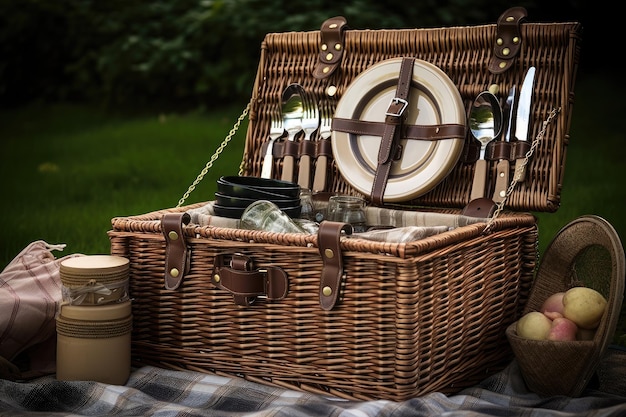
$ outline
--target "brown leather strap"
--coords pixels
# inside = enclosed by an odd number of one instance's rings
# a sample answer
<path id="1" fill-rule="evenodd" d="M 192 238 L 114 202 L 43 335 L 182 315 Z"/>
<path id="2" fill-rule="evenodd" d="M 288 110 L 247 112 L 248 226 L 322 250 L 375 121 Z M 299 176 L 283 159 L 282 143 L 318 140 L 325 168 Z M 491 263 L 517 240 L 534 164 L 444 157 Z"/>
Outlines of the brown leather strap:
<path id="1" fill-rule="evenodd" d="M 183 229 L 183 225 L 188 225 L 191 219 L 189 213 L 167 213 L 162 217 L 161 224 L 162 232 L 164 236 L 166 245 L 165 263 L 164 284 L 166 289 L 171 290 L 177 289 L 180 285 L 189 268 L 189 257 Z"/>
<path id="2" fill-rule="evenodd" d="M 317 156 L 324 155 L 328 157 L 332 157 L 332 145 L 330 139 L 322 139 L 315 141 L 315 142 L 317 146 Z"/>
<path id="3" fill-rule="evenodd" d="M 466 126 L 461 124 L 418 125 L 413 125 L 403 124 L 400 128 L 400 139 L 406 139 L 432 141 L 436 141 L 446 139 L 464 139 L 466 135 Z M 333 118 L 332 125 L 332 130 L 358 135 L 375 136 L 382 137 L 387 124 L 382 122 L 366 121 L 354 119 L 337 118 Z"/>
<path id="4" fill-rule="evenodd" d="M 300 149 L 299 150 L 299 156 L 307 155 L 312 158 L 315 157 L 316 148 L 317 148 L 315 141 L 309 140 L 303 140 L 299 142 Z"/>
<path id="5" fill-rule="evenodd" d="M 521 33 L 520 29 L 521 23 L 527 16 L 527 12 L 525 8 L 521 7 L 512 7 L 504 12 L 499 18 L 497 24 L 497 32 L 494 44 L 493 54 L 489 63 L 489 71 L 495 74 L 499 74 L 504 72 L 513 66 L 514 60 L 518 55 L 521 47 L 522 41 Z"/>
<path id="6" fill-rule="evenodd" d="M 476 198 L 470 201 L 463 209 L 461 214 L 467 216 L 471 217 L 484 218 L 488 218 L 492 216 L 495 211 L 496 207 L 495 202 L 491 199 L 484 197 Z"/>
<path id="7" fill-rule="evenodd" d="M 371 198 L 373 203 L 379 205 L 383 205 L 383 197 L 393 162 L 394 156 L 398 154 L 398 150 L 400 134 L 400 128 L 406 115 L 405 111 L 408 104 L 408 98 L 412 77 L 415 58 L 405 56 L 402 60 L 395 97 L 391 101 L 385 117 L 385 128 L 383 132 L 382 139 L 378 155 L 378 164 L 372 185 Z"/>
<path id="8" fill-rule="evenodd" d="M 264 296 L 269 300 L 278 300 L 282 299 L 287 295 L 288 289 L 288 277 L 286 273 L 282 268 L 273 266 L 266 268 L 256 268 L 252 259 L 242 254 L 236 254 L 232 255 L 219 255 L 215 257 L 212 278 L 213 284 L 219 288 L 231 292 L 235 303 L 239 305 L 247 306 L 253 303 L 257 297 Z"/>
<path id="9" fill-rule="evenodd" d="M 322 259 L 323 265 L 322 273 L 320 281 L 320 305 L 325 310 L 330 310 L 336 305 L 339 295 L 343 274 L 343 262 L 340 244 L 340 237 L 343 230 L 346 234 L 352 234 L 352 226 L 349 224 L 330 221 L 321 221 L 318 232 L 318 248 Z"/>
<path id="10" fill-rule="evenodd" d="M 321 40 L 320 45 L 320 50 L 318 56 L 318 60 L 313 70 L 313 76 L 317 79 L 322 79 L 331 75 L 339 67 L 344 51 L 344 32 L 347 22 L 343 16 L 338 16 L 326 20 L 322 25 L 320 31 Z"/>
<path id="11" fill-rule="evenodd" d="M 527 152 L 531 149 L 531 144 L 527 141 L 503 142 L 505 141 L 493 141 L 487 149 L 485 159 L 490 160 L 499 160 L 504 159 L 509 161 L 513 161 L 519 159 L 525 159 Z"/>

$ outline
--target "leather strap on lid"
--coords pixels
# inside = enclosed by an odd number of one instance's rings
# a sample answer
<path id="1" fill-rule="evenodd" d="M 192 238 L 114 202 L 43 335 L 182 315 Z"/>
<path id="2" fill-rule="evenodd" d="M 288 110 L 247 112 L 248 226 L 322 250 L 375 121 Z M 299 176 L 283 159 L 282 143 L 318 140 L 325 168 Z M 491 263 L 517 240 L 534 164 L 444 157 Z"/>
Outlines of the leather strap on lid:
<path id="1" fill-rule="evenodd" d="M 466 126 L 459 124 L 416 125 L 404 124 L 399 129 L 401 139 L 407 139 L 429 141 L 436 141 L 446 139 L 464 139 L 466 134 Z M 382 137 L 386 128 L 386 124 L 381 122 L 367 121 L 334 117 L 332 121 L 332 130 L 358 135 L 365 135 Z"/>
<path id="2" fill-rule="evenodd" d="M 518 56 L 522 42 L 520 27 L 520 23 L 527 17 L 527 12 L 525 8 L 521 7 L 512 7 L 504 12 L 499 18 L 497 24 L 497 30 L 492 57 L 489 64 L 489 71 L 495 74 L 499 74 L 504 72 L 510 68 L 513 64 L 514 59 Z"/>
<path id="3" fill-rule="evenodd" d="M 185 213 L 167 213 L 162 217 L 161 224 L 162 232 L 165 238 L 166 247 L 164 280 L 166 289 L 173 290 L 178 288 L 189 269 L 189 261 L 188 250 L 186 246 L 185 237 L 183 230 L 183 225 L 189 224 L 191 218 L 189 214 Z"/>
<path id="4" fill-rule="evenodd" d="M 257 297 L 264 296 L 269 300 L 278 300 L 282 299 L 287 295 L 288 287 L 288 278 L 286 273 L 282 268 L 278 267 L 256 268 L 252 259 L 247 256 L 240 254 L 232 255 L 217 255 L 215 258 L 212 279 L 213 284 L 217 287 L 228 291 L 232 293 L 235 304 L 245 306 L 252 304 Z"/>
<path id="5" fill-rule="evenodd" d="M 344 50 L 344 32 L 347 21 L 343 16 L 338 16 L 326 20 L 322 25 L 320 31 L 321 39 L 318 60 L 314 68 L 313 73 L 314 78 L 321 79 L 328 77 L 335 71 L 340 64 Z"/>
<path id="6" fill-rule="evenodd" d="M 350 224 L 331 221 L 321 221 L 318 232 L 318 248 L 323 262 L 323 266 L 320 284 L 320 304 L 323 309 L 328 311 L 334 307 L 338 300 L 343 274 L 343 262 L 340 244 L 341 231 L 343 231 L 347 234 L 352 234 L 352 227 Z"/>
<path id="7" fill-rule="evenodd" d="M 401 65 L 396 93 L 395 97 L 391 101 L 385 117 L 385 128 L 383 133 L 378 155 L 378 166 L 374 177 L 371 194 L 372 202 L 379 205 L 383 205 L 383 197 L 388 179 L 391 169 L 393 160 L 399 156 L 399 150 L 400 128 L 406 115 L 405 111 L 408 105 L 408 98 L 412 77 L 415 58 L 403 58 Z"/>

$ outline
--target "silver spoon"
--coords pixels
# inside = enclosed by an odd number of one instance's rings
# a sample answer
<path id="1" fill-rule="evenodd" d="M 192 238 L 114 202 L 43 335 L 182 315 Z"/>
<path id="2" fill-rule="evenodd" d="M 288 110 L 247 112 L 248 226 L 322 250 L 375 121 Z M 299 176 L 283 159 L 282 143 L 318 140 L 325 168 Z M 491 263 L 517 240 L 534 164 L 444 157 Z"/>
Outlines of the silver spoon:
<path id="1" fill-rule="evenodd" d="M 297 134 L 302 131 L 302 120 L 304 111 L 303 104 L 303 100 L 301 94 L 302 88 L 298 83 L 291 84 L 284 90 L 282 100 L 283 127 L 287 132 L 288 136 L 287 140 L 293 143 Z M 283 162 L 283 166 L 281 178 L 283 180 L 292 182 L 294 178 L 294 155 L 285 154 Z M 285 146 L 289 145 L 285 142 Z"/>
<path id="2" fill-rule="evenodd" d="M 481 143 L 479 157 L 476 163 L 473 182 L 470 197 L 470 201 L 475 199 L 484 197 L 487 174 L 487 162 L 485 159 L 485 154 L 488 143 L 500 135 L 502 127 L 502 110 L 499 102 L 496 96 L 487 90 L 479 94 L 474 101 L 470 110 L 469 122 L 470 132 Z"/>

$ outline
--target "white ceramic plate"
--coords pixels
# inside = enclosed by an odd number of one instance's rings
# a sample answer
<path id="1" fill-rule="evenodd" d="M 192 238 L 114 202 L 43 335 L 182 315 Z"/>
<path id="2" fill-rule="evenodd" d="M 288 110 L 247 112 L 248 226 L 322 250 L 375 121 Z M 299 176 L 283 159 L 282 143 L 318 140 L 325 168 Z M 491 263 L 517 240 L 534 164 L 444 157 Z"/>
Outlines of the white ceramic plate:
<path id="1" fill-rule="evenodd" d="M 387 203 L 411 200 L 431 190 L 448 175 L 458 161 L 463 148 L 464 139 L 448 139 L 437 141 L 403 140 L 403 156 L 393 164 L 383 198 Z M 416 125 L 455 124 L 466 124 L 465 108 L 458 89 L 446 74 L 436 66 L 425 61 L 416 59 L 414 66 L 406 123 Z M 402 57 L 383 61 L 369 68 L 353 80 L 338 103 L 334 117 L 379 122 L 384 122 L 386 110 L 395 94 Z M 332 135 L 332 150 L 338 169 L 345 180 L 358 191 L 370 196 L 377 164 L 377 158 L 381 140 L 379 136 L 357 135 L 333 130 Z"/>

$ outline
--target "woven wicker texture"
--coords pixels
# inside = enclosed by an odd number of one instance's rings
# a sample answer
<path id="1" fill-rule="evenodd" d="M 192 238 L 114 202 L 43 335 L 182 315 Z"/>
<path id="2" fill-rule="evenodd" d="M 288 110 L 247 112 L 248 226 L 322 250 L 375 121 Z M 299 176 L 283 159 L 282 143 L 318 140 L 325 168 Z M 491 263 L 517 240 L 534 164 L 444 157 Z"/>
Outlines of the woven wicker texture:
<path id="1" fill-rule="evenodd" d="M 268 137 L 271 109 L 278 106 L 283 88 L 295 81 L 321 99 L 330 85 L 338 89 L 333 101 L 341 96 L 352 79 L 369 66 L 386 58 L 413 55 L 439 66 L 456 83 L 467 105 L 480 92 L 496 82 L 504 92 L 513 84 L 520 84 L 528 66 L 537 66 L 533 135 L 540 129 L 541 122 L 555 106 L 563 109 L 533 157 L 527 180 L 512 193 L 509 205 L 515 212 L 502 212 L 485 233 L 485 223 L 469 225 L 410 243 L 376 242 L 351 238 L 341 238 L 344 272 L 338 304 L 329 312 L 320 307 L 320 278 L 323 265 L 317 246 L 317 235 L 280 234 L 191 224 L 183 228 L 190 256 L 190 269 L 177 291 L 164 289 L 165 245 L 160 219 L 166 213 L 182 212 L 201 207 L 203 203 L 112 220 L 111 253 L 130 258 L 130 291 L 133 302 L 133 364 L 151 364 L 168 368 L 208 371 L 284 387 L 360 400 L 377 399 L 404 400 L 435 391 L 452 393 L 476 383 L 505 366 L 513 356 L 504 330 L 520 316 L 528 298 L 537 259 L 537 225 L 533 215 L 515 213 L 525 209 L 553 210 L 558 206 L 578 49 L 578 24 L 524 24 L 524 45 L 514 69 L 496 77 L 487 71 L 495 25 L 421 30 L 346 31 L 346 50 L 340 68 L 327 81 L 317 80 L 310 75 L 319 51 L 319 32 L 268 34 L 262 45 L 261 58 L 251 104 L 243 161 L 245 175 L 260 176 L 263 144 Z M 260 300 L 249 306 L 235 306 L 232 295 L 210 283 L 215 256 L 237 253 L 251 257 L 258 268 L 281 267 L 288 276 L 288 294 L 283 300 Z M 419 204 L 433 211 L 457 213 L 468 201 L 474 164 L 458 164 L 448 178 L 432 191 L 407 205 Z M 329 163 L 330 191 L 355 194 Z M 276 159 L 274 172 L 280 172 L 281 161 Z"/>
<path id="2" fill-rule="evenodd" d="M 496 25 L 426 29 L 380 30 L 346 30 L 345 35 L 345 50 L 340 68 L 327 79 L 316 80 L 311 73 L 318 57 L 320 37 L 319 31 L 267 34 L 263 42 L 261 58 L 255 83 L 244 159 L 246 175 L 260 176 L 262 153 L 260 149 L 267 140 L 270 124 L 268 114 L 279 105 L 283 89 L 295 81 L 319 98 L 325 98 L 327 87 L 334 86 L 338 91 L 330 100 L 334 105 L 355 77 L 372 65 L 386 59 L 405 56 L 413 56 L 438 66 L 455 83 L 468 110 L 476 95 L 493 84 L 498 85 L 501 96 L 506 94 L 513 84 L 520 88 L 527 68 L 536 66 L 536 75 L 529 140 L 536 137 L 552 109 L 562 109 L 557 119 L 548 126 L 545 136 L 530 161 L 526 181 L 518 185 L 507 201 L 507 207 L 517 211 L 533 211 L 552 212 L 558 209 L 564 171 L 564 161 L 569 135 L 575 78 L 578 65 L 581 27 L 578 23 L 528 23 L 521 26 L 522 42 L 519 56 L 512 68 L 502 74 L 492 74 L 488 69 L 496 34 Z M 459 162 L 449 176 L 430 192 L 406 204 L 433 207 L 463 207 L 469 202 L 474 168 L 474 164 Z M 329 164 L 328 177 L 332 180 L 328 190 L 351 194 L 356 192 L 339 175 L 334 164 Z M 495 161 L 490 161 L 489 170 L 490 178 L 495 178 Z M 274 172 L 280 173 L 282 160 L 276 157 Z"/>
<path id="3" fill-rule="evenodd" d="M 315 235 L 280 234 L 225 228 L 189 226 L 185 229 L 191 254 L 190 270 L 178 291 L 167 291 L 163 284 L 165 250 L 159 219 L 163 211 L 140 216 L 113 219 L 114 230 L 110 232 L 112 253 L 132 259 L 130 292 L 133 300 L 133 363 L 230 374 L 281 386 L 357 399 L 383 398 L 401 400 L 432 391 L 453 392 L 475 383 L 504 366 L 512 357 L 504 332 L 508 324 L 519 316 L 529 291 L 536 258 L 536 226 L 534 217 L 527 215 L 506 216 L 495 220 L 491 234 L 484 234 L 484 223 L 461 227 L 450 232 L 406 244 L 395 244 L 350 238 L 341 240 L 346 274 L 339 304 L 331 311 L 323 311 L 319 302 L 319 281 L 322 266 Z M 289 291 L 285 300 L 268 302 L 261 300 L 249 307 L 235 306 L 232 295 L 213 286 L 210 277 L 215 255 L 240 252 L 251 257 L 259 267 L 270 265 L 283 268 L 289 276 Z"/>
<path id="4" fill-rule="evenodd" d="M 522 373 L 530 389 L 542 395 L 549 396 L 556 395 L 579 396 L 591 380 L 598 364 L 615 332 L 624 295 L 626 270 L 624 250 L 618 235 L 609 223 L 597 216 L 581 216 L 564 227 L 550 244 L 539 267 L 537 274 L 525 312 L 538 311 L 545 300 L 554 293 L 564 291 L 576 286 L 586 286 L 600 292 L 608 301 L 606 311 L 597 329 L 593 340 L 588 341 L 560 342 L 524 339 L 516 335 L 514 322 L 507 330 L 507 335 L 513 348 Z"/>

